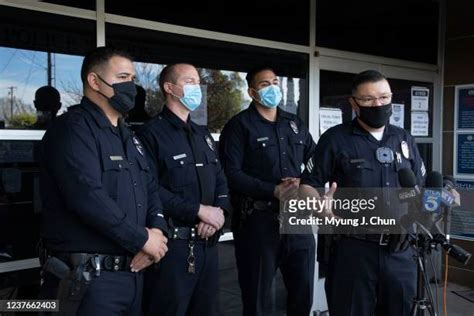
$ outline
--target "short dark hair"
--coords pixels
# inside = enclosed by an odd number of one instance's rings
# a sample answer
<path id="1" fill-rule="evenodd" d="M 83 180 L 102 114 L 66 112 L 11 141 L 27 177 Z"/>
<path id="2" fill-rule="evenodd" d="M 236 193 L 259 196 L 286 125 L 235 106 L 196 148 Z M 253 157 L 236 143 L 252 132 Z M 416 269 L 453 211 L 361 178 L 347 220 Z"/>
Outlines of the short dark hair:
<path id="1" fill-rule="evenodd" d="M 165 96 L 164 83 L 167 82 L 171 82 L 175 83 L 177 78 L 175 73 L 174 70 L 176 68 L 177 64 L 175 62 L 174 64 L 170 64 L 164 67 L 161 72 L 159 76 L 159 87 L 163 95 L 164 96 Z"/>
<path id="2" fill-rule="evenodd" d="M 165 96 L 164 85 L 165 82 L 170 82 L 175 83 L 177 80 L 177 75 L 175 71 L 175 68 L 180 65 L 188 65 L 197 68 L 192 64 L 184 62 L 179 62 L 181 63 L 176 63 L 170 64 L 164 67 L 161 72 L 159 76 L 159 87 L 163 95 Z"/>
<path id="3" fill-rule="evenodd" d="M 117 56 L 125 58 L 133 61 L 132 56 L 127 52 L 123 50 L 118 49 L 111 47 L 98 47 L 86 54 L 82 64 L 81 71 L 81 79 L 84 85 L 87 81 L 87 75 L 93 70 L 98 67 L 102 66 L 107 63 L 108 63 L 111 58 Z"/>
<path id="4" fill-rule="evenodd" d="M 268 66 L 269 65 L 261 65 L 251 69 L 247 74 L 246 76 L 246 80 L 249 88 L 250 87 L 251 87 L 256 76 L 259 73 L 266 70 L 271 71 L 276 74 L 273 68 Z"/>
<path id="5" fill-rule="evenodd" d="M 385 76 L 379 72 L 375 70 L 367 70 L 360 73 L 353 77 L 352 84 L 352 94 L 354 94 L 357 89 L 360 85 L 368 82 L 373 83 L 378 82 L 383 80 L 387 80 Z"/>

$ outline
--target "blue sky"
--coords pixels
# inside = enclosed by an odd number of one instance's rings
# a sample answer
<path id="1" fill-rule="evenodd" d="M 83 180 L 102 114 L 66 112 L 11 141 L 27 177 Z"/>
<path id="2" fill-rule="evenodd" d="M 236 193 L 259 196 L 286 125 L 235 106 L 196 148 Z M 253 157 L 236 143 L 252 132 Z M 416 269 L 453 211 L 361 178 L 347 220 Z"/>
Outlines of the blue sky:
<path id="1" fill-rule="evenodd" d="M 4 97 L 8 96 L 8 87 L 12 86 L 16 87 L 14 92 L 15 96 L 27 104 L 32 104 L 36 89 L 47 84 L 47 73 L 46 69 L 47 61 L 47 54 L 43 52 L 34 51 L 10 48 L 0 47 L 0 97 Z M 64 86 L 75 85 L 81 88 L 80 77 L 80 69 L 83 57 L 70 55 L 58 54 L 54 54 L 56 69 L 55 73 L 56 77 L 55 87 L 60 91 L 62 99 L 63 105 L 70 105 L 73 101 L 64 90 Z"/>

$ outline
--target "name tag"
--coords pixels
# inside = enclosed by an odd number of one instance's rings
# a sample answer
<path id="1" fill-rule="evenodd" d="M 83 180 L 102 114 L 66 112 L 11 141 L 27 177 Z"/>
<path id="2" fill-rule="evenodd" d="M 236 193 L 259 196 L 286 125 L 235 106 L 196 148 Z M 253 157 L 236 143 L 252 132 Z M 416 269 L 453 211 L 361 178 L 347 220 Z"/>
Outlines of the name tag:
<path id="1" fill-rule="evenodd" d="M 174 161 L 175 160 L 179 160 L 180 159 L 185 158 L 188 156 L 184 153 L 179 155 L 173 156 Z"/>
<path id="2" fill-rule="evenodd" d="M 263 138 L 259 138 L 258 137 L 257 142 L 260 142 L 265 141 L 270 139 L 267 137 L 261 137 Z"/>
<path id="3" fill-rule="evenodd" d="M 123 157 L 121 156 L 110 156 L 110 159 L 113 161 L 122 161 L 123 159 Z"/>
<path id="4" fill-rule="evenodd" d="M 350 163 L 355 163 L 353 164 L 357 163 L 361 163 L 366 161 L 366 159 L 352 159 L 351 158 Z"/>

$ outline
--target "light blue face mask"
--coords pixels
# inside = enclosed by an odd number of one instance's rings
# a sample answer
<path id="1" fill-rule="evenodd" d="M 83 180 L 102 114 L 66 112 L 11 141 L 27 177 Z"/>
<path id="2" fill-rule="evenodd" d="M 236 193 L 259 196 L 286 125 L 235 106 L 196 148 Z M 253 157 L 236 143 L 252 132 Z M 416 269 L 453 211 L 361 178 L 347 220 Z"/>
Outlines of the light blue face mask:
<path id="1" fill-rule="evenodd" d="M 282 94 L 281 90 L 278 85 L 270 85 L 268 86 L 263 88 L 257 91 L 260 97 L 260 103 L 265 106 L 269 108 L 276 108 L 282 99 Z"/>
<path id="2" fill-rule="evenodd" d="M 202 94 L 201 90 L 200 85 L 196 84 L 195 85 L 189 84 L 185 84 L 183 87 L 183 93 L 184 93 L 183 97 L 179 98 L 180 102 L 188 109 L 191 111 L 193 111 L 197 109 L 201 103 L 202 99 Z"/>

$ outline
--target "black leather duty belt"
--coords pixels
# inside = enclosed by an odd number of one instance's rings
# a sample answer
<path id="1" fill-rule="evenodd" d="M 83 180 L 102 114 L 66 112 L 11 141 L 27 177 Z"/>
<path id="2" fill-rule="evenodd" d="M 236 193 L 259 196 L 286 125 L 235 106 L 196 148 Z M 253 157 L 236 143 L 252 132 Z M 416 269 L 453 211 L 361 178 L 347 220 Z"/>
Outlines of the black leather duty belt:
<path id="1" fill-rule="evenodd" d="M 53 252 L 48 255 L 56 257 L 70 266 L 73 267 L 83 263 L 88 262 L 93 270 L 99 270 L 115 272 L 118 271 L 130 271 L 130 265 L 133 258 L 129 256 L 125 255 L 93 254 L 95 253 L 80 253 L 58 252 Z"/>

